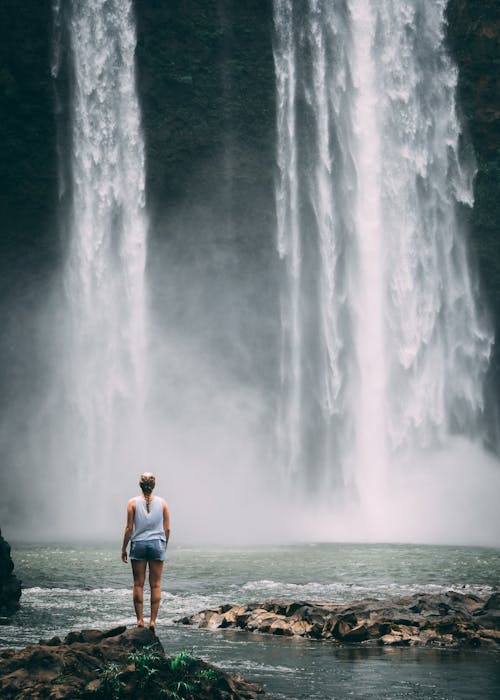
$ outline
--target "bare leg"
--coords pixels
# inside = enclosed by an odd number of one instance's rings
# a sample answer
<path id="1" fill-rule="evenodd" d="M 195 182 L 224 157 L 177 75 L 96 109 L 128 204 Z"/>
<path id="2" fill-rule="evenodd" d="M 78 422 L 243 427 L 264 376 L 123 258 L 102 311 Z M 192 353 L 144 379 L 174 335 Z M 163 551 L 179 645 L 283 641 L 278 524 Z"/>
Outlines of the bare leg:
<path id="1" fill-rule="evenodd" d="M 131 560 L 134 581 L 133 590 L 133 599 L 135 611 L 137 619 L 137 624 L 140 628 L 144 626 L 143 613 L 143 593 L 147 562 L 142 560 Z"/>
<path id="2" fill-rule="evenodd" d="M 154 629 L 161 599 L 161 578 L 164 562 L 160 560 L 151 560 L 149 563 L 149 578 L 151 593 L 151 607 L 150 628 Z"/>

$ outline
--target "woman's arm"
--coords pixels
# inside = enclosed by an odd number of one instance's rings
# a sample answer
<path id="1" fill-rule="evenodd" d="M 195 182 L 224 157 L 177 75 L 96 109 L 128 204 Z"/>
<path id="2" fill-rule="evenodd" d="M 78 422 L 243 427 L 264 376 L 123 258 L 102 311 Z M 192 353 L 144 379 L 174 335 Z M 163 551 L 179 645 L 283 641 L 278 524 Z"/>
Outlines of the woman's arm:
<path id="1" fill-rule="evenodd" d="M 170 533 L 170 515 L 168 507 L 165 501 L 163 501 L 163 526 L 165 534 L 166 542 L 168 544 Z"/>
<path id="2" fill-rule="evenodd" d="M 126 563 L 128 562 L 127 549 L 128 544 L 130 540 L 133 530 L 134 525 L 135 505 L 134 499 L 130 499 L 127 505 L 127 520 L 124 533 L 121 556 L 123 562 Z"/>

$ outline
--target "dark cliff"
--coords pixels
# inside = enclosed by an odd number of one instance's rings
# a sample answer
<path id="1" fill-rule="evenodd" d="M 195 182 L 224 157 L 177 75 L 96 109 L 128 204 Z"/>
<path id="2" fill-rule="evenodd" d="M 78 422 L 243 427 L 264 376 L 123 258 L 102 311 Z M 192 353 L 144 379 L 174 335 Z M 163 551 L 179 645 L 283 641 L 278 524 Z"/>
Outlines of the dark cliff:
<path id="1" fill-rule="evenodd" d="M 473 145 L 477 161 L 477 172 L 474 189 L 475 203 L 469 221 L 472 248 L 477 257 L 482 285 L 492 312 L 497 338 L 500 332 L 500 5 L 497 0 L 450 0 L 447 11 L 449 41 L 451 50 L 459 69 L 458 100 L 464 122 Z M 493 384 L 498 390 L 500 383 L 500 357 L 497 351 L 492 368 Z"/>
<path id="2" fill-rule="evenodd" d="M 9 615 L 15 612 L 19 607 L 19 602 L 21 595 L 21 582 L 14 573 L 14 564 L 11 555 L 11 549 L 9 544 L 2 536 L 0 530 L 0 615 Z"/>

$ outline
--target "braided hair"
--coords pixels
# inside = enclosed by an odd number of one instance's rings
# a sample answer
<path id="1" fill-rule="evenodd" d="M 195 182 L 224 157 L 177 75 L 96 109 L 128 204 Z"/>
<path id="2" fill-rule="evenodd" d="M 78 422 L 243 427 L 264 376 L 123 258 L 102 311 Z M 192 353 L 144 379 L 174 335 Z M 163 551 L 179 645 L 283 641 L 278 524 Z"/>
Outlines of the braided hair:
<path id="1" fill-rule="evenodd" d="M 154 474 L 146 472 L 141 475 L 139 485 L 145 497 L 147 511 L 149 514 L 150 510 L 151 495 L 155 485 L 156 480 Z"/>

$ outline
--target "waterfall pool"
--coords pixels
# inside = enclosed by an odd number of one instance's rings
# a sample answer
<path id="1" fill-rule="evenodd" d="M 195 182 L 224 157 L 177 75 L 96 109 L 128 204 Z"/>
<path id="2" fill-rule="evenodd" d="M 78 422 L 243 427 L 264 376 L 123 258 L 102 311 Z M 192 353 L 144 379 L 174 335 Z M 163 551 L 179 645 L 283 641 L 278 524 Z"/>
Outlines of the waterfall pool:
<path id="1" fill-rule="evenodd" d="M 210 632 L 176 625 L 172 622 L 182 615 L 218 603 L 280 598 L 346 601 L 371 596 L 390 598 L 416 591 L 435 592 L 452 588 L 488 597 L 500 581 L 500 550 L 495 548 L 374 544 L 312 544 L 238 548 L 171 547 L 163 582 L 163 600 L 158 632 L 168 654 L 186 649 L 230 671 L 237 671 L 249 679 L 263 685 L 272 697 L 301 700 L 338 698 L 431 699 L 472 698 L 491 699 L 500 697 L 500 654 L 492 652 L 355 647 L 341 648 L 325 643 L 231 631 Z M 134 625 L 129 567 L 120 562 L 120 544 L 113 545 L 37 545 L 19 544 L 12 546 L 17 575 L 23 580 L 22 609 L 7 623 L 0 625 L 0 646 L 22 646 L 56 634 L 65 635 L 70 629 L 105 628 L 121 624 Z"/>

